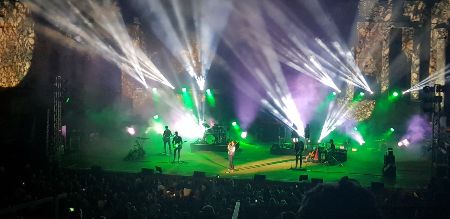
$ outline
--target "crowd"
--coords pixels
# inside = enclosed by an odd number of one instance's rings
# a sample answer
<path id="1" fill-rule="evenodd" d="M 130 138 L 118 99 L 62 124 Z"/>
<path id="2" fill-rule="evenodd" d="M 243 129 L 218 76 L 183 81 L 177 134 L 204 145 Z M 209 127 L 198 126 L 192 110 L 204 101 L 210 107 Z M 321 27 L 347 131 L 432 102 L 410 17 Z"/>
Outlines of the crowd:
<path id="1" fill-rule="evenodd" d="M 37 170 L 28 166 L 20 171 L 9 171 L 4 167 L 0 168 L 2 183 L 0 201 L 0 218 L 139 218 L 231 218 L 238 202 L 240 203 L 238 218 L 398 218 L 447 218 L 449 211 L 449 193 L 445 183 L 440 181 L 431 181 L 429 188 L 413 191 L 398 189 L 372 188 L 363 188 L 355 181 L 344 176 L 338 183 L 320 183 L 315 185 L 307 181 L 295 183 L 228 179 L 215 177 L 211 178 L 175 176 L 145 173 L 128 173 L 106 172 L 99 170 L 71 170 L 65 169 Z M 56 205 L 54 201 L 40 205 L 25 205 L 26 207 L 5 211 L 25 203 L 32 203 L 47 197 L 54 197 L 63 194 Z"/>

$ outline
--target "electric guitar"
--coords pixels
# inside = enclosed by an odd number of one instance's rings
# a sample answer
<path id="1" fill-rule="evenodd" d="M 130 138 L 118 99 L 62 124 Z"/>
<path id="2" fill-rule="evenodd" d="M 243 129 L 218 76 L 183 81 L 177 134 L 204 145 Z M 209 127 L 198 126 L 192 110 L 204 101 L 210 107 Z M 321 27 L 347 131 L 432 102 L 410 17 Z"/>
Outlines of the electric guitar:
<path id="1" fill-rule="evenodd" d="M 184 142 L 188 142 L 186 141 L 182 141 L 182 142 L 174 144 L 174 150 L 178 149 L 182 149 L 182 146 Z"/>
<path id="2" fill-rule="evenodd" d="M 170 141 L 170 138 L 174 136 L 173 134 L 165 135 L 163 133 L 163 141 Z"/>

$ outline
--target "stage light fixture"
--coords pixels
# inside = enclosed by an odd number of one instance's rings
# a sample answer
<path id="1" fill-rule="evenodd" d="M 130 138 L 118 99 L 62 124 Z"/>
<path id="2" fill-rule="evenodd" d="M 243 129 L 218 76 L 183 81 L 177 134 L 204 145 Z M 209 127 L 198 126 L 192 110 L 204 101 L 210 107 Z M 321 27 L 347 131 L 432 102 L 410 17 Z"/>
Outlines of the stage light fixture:
<path id="1" fill-rule="evenodd" d="M 235 126 L 237 126 L 237 122 L 233 121 L 232 124 L 233 128 Z"/>
<path id="2" fill-rule="evenodd" d="M 362 97 L 366 95 L 365 94 L 364 92 L 360 92 L 359 95 L 360 96 Z"/>
<path id="3" fill-rule="evenodd" d="M 154 115 L 153 118 L 155 120 L 159 119 L 159 115 Z"/>
<path id="4" fill-rule="evenodd" d="M 247 136 L 247 132 L 245 131 L 241 133 L 241 138 L 245 139 Z"/>
<path id="5" fill-rule="evenodd" d="M 155 93 L 157 92 L 157 88 L 152 88 L 152 92 Z"/>
<path id="6" fill-rule="evenodd" d="M 136 134 L 136 132 L 134 128 L 132 127 L 127 127 L 127 129 L 126 129 L 128 134 L 132 135 L 132 136 Z"/>
<path id="7" fill-rule="evenodd" d="M 356 131 L 359 129 L 356 127 L 354 127 L 353 130 Z"/>
<path id="8" fill-rule="evenodd" d="M 153 128 L 155 131 L 157 133 L 162 135 L 164 131 L 164 129 L 163 125 L 159 123 L 155 123 Z"/>
<path id="9" fill-rule="evenodd" d="M 188 90 L 186 88 L 182 88 L 182 92 L 186 92 Z"/>
<path id="10" fill-rule="evenodd" d="M 396 131 L 395 130 L 395 129 L 391 127 L 389 130 L 392 132 Z"/>
<path id="11" fill-rule="evenodd" d="M 212 93 L 210 89 L 207 89 L 206 91 L 207 95 L 212 95 Z"/>
<path id="12" fill-rule="evenodd" d="M 336 96 L 338 94 L 336 92 L 332 92 L 333 96 Z"/>
<path id="13" fill-rule="evenodd" d="M 395 97 L 399 96 L 399 94 L 396 90 L 395 92 L 394 90 L 393 95 Z"/>

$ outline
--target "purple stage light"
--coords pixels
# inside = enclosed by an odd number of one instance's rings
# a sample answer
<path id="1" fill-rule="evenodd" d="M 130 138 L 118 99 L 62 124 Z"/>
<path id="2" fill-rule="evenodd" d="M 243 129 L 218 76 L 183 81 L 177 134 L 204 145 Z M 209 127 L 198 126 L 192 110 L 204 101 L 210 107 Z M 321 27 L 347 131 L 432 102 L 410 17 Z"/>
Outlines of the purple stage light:
<path id="1" fill-rule="evenodd" d="M 290 80 L 289 81 L 289 86 L 298 110 L 300 114 L 304 123 L 307 124 L 311 121 L 317 109 L 320 104 L 325 98 L 327 93 L 326 92 L 323 85 L 319 82 L 306 75 L 297 75 Z"/>
<path id="2" fill-rule="evenodd" d="M 431 127 L 426 118 L 420 115 L 414 115 L 408 122 L 408 126 L 406 134 L 400 139 L 408 139 L 408 140 L 410 144 L 414 144 L 420 142 L 426 138 L 427 136 L 431 135 Z"/>

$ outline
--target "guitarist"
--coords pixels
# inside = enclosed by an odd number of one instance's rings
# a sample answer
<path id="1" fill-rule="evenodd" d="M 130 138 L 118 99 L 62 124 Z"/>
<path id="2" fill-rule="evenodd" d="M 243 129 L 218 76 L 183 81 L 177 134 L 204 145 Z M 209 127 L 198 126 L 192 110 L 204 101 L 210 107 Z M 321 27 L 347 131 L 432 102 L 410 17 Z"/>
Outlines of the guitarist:
<path id="1" fill-rule="evenodd" d="M 304 148 L 304 143 L 303 141 L 299 141 L 299 136 L 296 130 L 296 127 L 294 123 L 293 128 L 294 128 L 291 133 L 291 138 L 294 146 L 296 161 L 295 169 L 296 168 L 297 168 L 299 162 L 300 164 L 300 169 L 302 166 L 302 155 Z"/>
<path id="2" fill-rule="evenodd" d="M 164 154 L 167 154 L 166 146 L 168 143 L 169 149 L 169 154 L 171 154 L 171 149 L 172 151 L 170 138 L 172 134 L 171 131 L 170 131 L 168 126 L 165 126 L 165 129 L 163 133 L 164 150 Z"/>
<path id="3" fill-rule="evenodd" d="M 174 163 L 176 158 L 177 152 L 178 150 L 178 163 L 180 159 L 180 154 L 182 147 L 183 141 L 181 137 L 181 136 L 178 135 L 178 132 L 175 132 L 175 135 L 172 140 L 172 144 L 174 145 L 174 159 L 172 163 Z"/>

